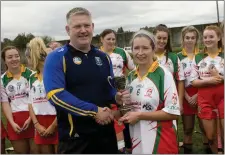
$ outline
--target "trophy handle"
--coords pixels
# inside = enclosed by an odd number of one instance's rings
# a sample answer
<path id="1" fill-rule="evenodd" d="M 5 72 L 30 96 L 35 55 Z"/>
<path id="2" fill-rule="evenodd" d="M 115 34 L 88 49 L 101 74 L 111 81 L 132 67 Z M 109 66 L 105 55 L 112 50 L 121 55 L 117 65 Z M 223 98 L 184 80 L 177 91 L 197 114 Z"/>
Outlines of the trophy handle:
<path id="1" fill-rule="evenodd" d="M 111 82 L 113 79 L 111 76 L 108 76 L 107 80 L 111 87 L 114 88 Z"/>

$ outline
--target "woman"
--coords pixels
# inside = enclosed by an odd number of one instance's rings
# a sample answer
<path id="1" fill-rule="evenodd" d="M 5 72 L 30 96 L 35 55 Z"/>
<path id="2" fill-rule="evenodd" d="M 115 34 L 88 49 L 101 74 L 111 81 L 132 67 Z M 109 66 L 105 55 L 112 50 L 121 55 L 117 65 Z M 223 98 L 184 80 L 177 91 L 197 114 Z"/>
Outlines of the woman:
<path id="1" fill-rule="evenodd" d="M 32 71 L 22 65 L 21 66 L 19 51 L 16 47 L 12 46 L 6 46 L 2 51 L 1 56 L 5 63 L 7 67 L 7 71 L 1 76 L 2 83 L 7 95 L 9 102 L 3 102 L 2 105 L 3 111 L 6 117 L 8 122 L 7 124 L 8 138 L 11 142 L 14 149 L 15 153 L 21 153 L 25 154 L 32 153 L 37 153 L 37 149 L 35 144 L 33 140 L 34 134 L 34 127 L 29 116 L 28 105 L 28 100 L 29 88 L 28 84 L 29 78 L 32 73 Z"/>
<path id="2" fill-rule="evenodd" d="M 181 41 L 183 49 L 182 50 L 178 55 L 184 70 L 185 80 L 185 96 L 183 102 L 183 113 L 182 117 L 183 123 L 184 137 L 183 144 L 184 142 L 183 148 L 184 146 L 184 154 L 192 154 L 192 134 L 194 129 L 195 121 L 195 116 L 197 113 L 197 95 L 198 89 L 192 86 L 190 82 L 192 69 L 195 55 L 199 53 L 198 44 L 199 37 L 199 33 L 197 29 L 195 27 L 191 26 L 187 26 L 182 29 L 181 34 Z M 208 147 L 208 144 L 207 140 L 204 134 L 204 130 L 201 122 L 199 118 L 199 126 L 203 134 L 204 138 L 204 143 L 203 143 L 206 147 L 206 152 Z"/>
<path id="3" fill-rule="evenodd" d="M 7 132 L 1 119 L 1 128 L 0 126 L 1 132 L 1 154 L 5 154 L 5 140 L 7 136 Z M 8 102 L 8 98 L 4 88 L 3 85 L 2 80 L 1 83 L 1 101 L 0 99 L 1 103 L 4 102 Z"/>
<path id="4" fill-rule="evenodd" d="M 44 62 L 47 55 L 47 53 L 45 45 L 42 39 L 40 38 L 33 38 L 29 43 L 28 50 L 27 48 L 26 55 L 29 64 L 31 65 L 33 70 L 36 71 L 35 73 L 30 76 L 30 82 L 29 80 L 30 88 L 30 94 L 29 92 L 30 100 L 29 109 L 31 118 L 36 129 L 35 134 L 35 143 L 38 144 L 40 152 L 41 153 L 47 154 L 51 154 L 56 153 L 56 149 L 58 142 L 57 123 L 56 112 L 55 107 L 48 102 L 43 82 L 43 72 Z"/>
<path id="5" fill-rule="evenodd" d="M 101 51 L 105 52 L 110 56 L 112 63 L 114 76 L 119 77 L 126 75 L 126 70 L 132 70 L 136 67 L 135 66 L 131 57 L 128 53 L 121 48 L 115 46 L 116 42 L 116 32 L 111 29 L 106 29 L 101 33 L 100 37 L 102 45 L 100 49 L 101 49 Z M 123 133 L 124 125 L 119 125 L 117 121 L 115 120 L 114 126 L 117 134 L 118 148 L 121 150 L 124 146 L 123 138 L 124 140 L 125 138 L 125 144 L 127 149 L 131 147 L 129 132 L 129 128 L 128 125 L 125 125 L 126 127 Z M 111 105 L 113 110 L 117 110 L 117 108 L 115 105 Z"/>
<path id="6" fill-rule="evenodd" d="M 138 68 L 128 74 L 128 84 L 130 89 L 131 97 L 131 102 L 130 104 L 134 107 L 131 112 L 126 113 L 119 121 L 123 121 L 130 124 L 130 131 L 133 147 L 132 153 L 137 154 L 143 153 L 144 154 L 151 154 L 155 153 L 162 154 L 178 154 L 178 147 L 176 137 L 176 131 L 172 121 L 177 119 L 180 114 L 179 103 L 176 87 L 172 74 L 168 70 L 163 67 L 160 67 L 158 62 L 154 56 L 156 46 L 154 36 L 148 32 L 144 30 L 139 30 L 133 37 L 131 42 L 132 48 L 132 52 L 135 63 L 138 64 Z"/>
<path id="7" fill-rule="evenodd" d="M 156 26 L 153 32 L 155 36 L 156 42 L 156 49 L 155 53 L 157 57 L 159 64 L 165 67 L 173 74 L 174 78 L 176 81 L 178 90 L 180 106 L 181 113 L 183 113 L 183 107 L 184 89 L 184 81 L 185 79 L 183 69 L 183 65 L 182 67 L 179 59 L 175 53 L 172 53 L 172 49 L 170 43 L 170 35 L 169 30 L 166 25 L 161 24 L 157 26 Z"/>
<path id="8" fill-rule="evenodd" d="M 221 131 L 224 131 L 224 101 L 223 103 L 224 97 L 224 81 L 223 77 L 224 73 L 224 55 L 222 47 L 222 43 L 221 39 L 222 35 L 221 30 L 216 26 L 207 26 L 203 32 L 203 42 L 205 47 L 203 53 L 199 53 L 195 58 L 194 68 L 191 73 L 192 78 L 191 80 L 193 86 L 198 88 L 198 100 L 197 98 L 198 106 L 198 116 L 202 119 L 204 130 L 205 128 L 206 135 L 208 139 L 210 147 L 213 153 L 218 153 L 217 142 L 217 138 L 216 133 L 217 131 L 216 126 L 217 113 L 220 120 Z"/>

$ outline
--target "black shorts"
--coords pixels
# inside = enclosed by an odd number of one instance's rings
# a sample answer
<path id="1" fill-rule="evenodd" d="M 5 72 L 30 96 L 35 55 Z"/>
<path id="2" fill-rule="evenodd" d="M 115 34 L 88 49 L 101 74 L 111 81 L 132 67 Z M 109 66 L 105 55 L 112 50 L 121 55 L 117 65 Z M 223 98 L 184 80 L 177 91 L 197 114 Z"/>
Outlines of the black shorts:
<path id="1" fill-rule="evenodd" d="M 132 144 L 129 130 L 129 124 L 125 123 L 124 122 L 125 128 L 123 131 L 124 136 L 125 146 L 127 148 L 131 148 L 132 146 Z"/>
<path id="2" fill-rule="evenodd" d="M 112 134 L 108 135 L 103 135 L 87 137 L 77 137 L 75 138 L 62 141 L 59 141 L 58 150 L 58 154 L 116 154 L 118 153 L 118 149 L 117 144 L 116 134 Z"/>

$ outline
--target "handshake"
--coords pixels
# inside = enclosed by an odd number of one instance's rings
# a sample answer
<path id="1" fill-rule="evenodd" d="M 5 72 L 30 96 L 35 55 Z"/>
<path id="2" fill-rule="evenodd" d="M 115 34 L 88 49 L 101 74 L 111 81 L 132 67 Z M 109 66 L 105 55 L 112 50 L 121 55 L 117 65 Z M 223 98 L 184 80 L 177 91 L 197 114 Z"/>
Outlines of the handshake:
<path id="1" fill-rule="evenodd" d="M 112 112 L 112 110 L 107 107 L 101 108 L 102 107 L 98 107 L 98 112 L 95 117 L 95 121 L 99 124 L 102 125 L 106 125 L 110 123 L 114 120 L 114 116 Z"/>
<path id="2" fill-rule="evenodd" d="M 99 124 L 104 125 L 106 125 L 110 123 L 115 119 L 119 119 L 120 116 L 121 118 L 120 112 L 118 111 L 113 111 L 107 107 L 101 108 L 102 107 L 98 107 L 98 112 L 95 117 L 95 121 Z M 126 90 L 122 92 L 117 92 L 116 96 L 115 97 L 117 104 L 121 105 L 125 103 L 130 103 L 130 94 L 128 90 Z"/>

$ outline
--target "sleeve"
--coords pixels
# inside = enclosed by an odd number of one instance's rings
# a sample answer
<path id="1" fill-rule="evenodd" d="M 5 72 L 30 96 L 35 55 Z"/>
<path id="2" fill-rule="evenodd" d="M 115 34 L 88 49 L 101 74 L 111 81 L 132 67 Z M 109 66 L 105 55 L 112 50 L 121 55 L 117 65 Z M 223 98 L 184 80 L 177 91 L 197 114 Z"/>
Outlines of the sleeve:
<path id="1" fill-rule="evenodd" d="M 173 77 L 171 73 L 170 75 L 168 70 L 167 72 L 164 68 L 165 75 L 164 78 L 164 103 L 165 105 L 163 109 L 161 109 L 167 113 L 176 115 L 180 115 L 180 109 L 179 104 L 178 95 L 175 83 L 173 79 Z"/>
<path id="2" fill-rule="evenodd" d="M 199 67 L 195 62 L 192 66 L 191 73 L 191 75 L 190 78 L 191 76 L 190 80 L 191 82 L 199 78 Z"/>
<path id="3" fill-rule="evenodd" d="M 8 102 L 8 96 L 6 92 L 6 90 L 3 84 L 2 79 L 1 81 L 1 102 Z"/>
<path id="4" fill-rule="evenodd" d="M 182 64 L 178 56 L 177 57 L 177 66 L 176 64 L 177 68 L 176 79 L 179 81 L 185 80 L 184 71 L 183 65 Z"/>
<path id="5" fill-rule="evenodd" d="M 128 52 L 124 50 L 127 58 L 126 65 L 126 67 L 130 70 L 131 70 L 135 69 L 135 65 L 133 61 L 133 60 Z"/>
<path id="6" fill-rule="evenodd" d="M 65 89 L 66 84 L 65 80 L 65 76 L 64 73 L 66 69 L 65 59 L 63 55 L 62 51 L 56 51 L 49 54 L 46 59 L 44 67 L 43 78 L 47 96 L 50 103 L 54 105 L 57 109 L 62 110 L 76 116 L 89 116 L 93 117 L 97 114 L 98 108 L 95 104 L 83 101 L 78 98 L 67 91 Z"/>

